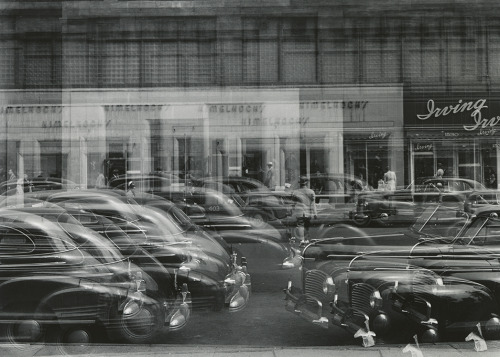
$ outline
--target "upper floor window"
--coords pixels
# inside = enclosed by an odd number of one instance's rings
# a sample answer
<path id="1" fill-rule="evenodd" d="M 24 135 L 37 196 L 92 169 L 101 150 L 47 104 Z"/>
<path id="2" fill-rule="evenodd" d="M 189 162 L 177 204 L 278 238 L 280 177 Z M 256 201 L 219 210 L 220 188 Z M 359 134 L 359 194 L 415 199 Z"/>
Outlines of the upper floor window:
<path id="1" fill-rule="evenodd" d="M 243 82 L 258 84 L 275 83 L 316 83 L 316 77 L 316 18 L 308 17 L 290 18 L 243 18 Z"/>

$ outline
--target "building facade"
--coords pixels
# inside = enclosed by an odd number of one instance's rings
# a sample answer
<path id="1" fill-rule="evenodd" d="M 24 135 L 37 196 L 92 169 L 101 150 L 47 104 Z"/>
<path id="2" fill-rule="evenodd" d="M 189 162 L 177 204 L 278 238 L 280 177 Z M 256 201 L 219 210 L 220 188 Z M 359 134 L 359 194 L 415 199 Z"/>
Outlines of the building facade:
<path id="1" fill-rule="evenodd" d="M 1 33 L 0 117 L 3 127 L 0 137 L 0 165 L 3 181 L 9 168 L 18 176 L 50 176 L 67 179 L 91 188 L 100 172 L 109 177 L 115 169 L 122 173 L 170 172 L 182 178 L 187 174 L 196 176 L 235 175 L 261 179 L 268 162 L 273 162 L 276 172 L 276 186 L 297 185 L 299 176 L 317 173 L 352 174 L 362 177 L 375 187 L 388 166 L 397 173 L 398 185 L 407 185 L 420 176 L 431 176 L 441 167 L 450 175 L 474 179 L 496 187 L 489 179 L 499 174 L 497 124 L 500 119 L 497 102 L 500 79 L 500 20 L 493 10 L 500 7 L 492 1 L 464 2 L 460 1 L 418 2 L 407 0 L 384 2 L 366 0 L 348 4 L 342 1 L 260 1 L 248 3 L 237 1 L 102 1 L 4 2 L 0 3 Z"/>

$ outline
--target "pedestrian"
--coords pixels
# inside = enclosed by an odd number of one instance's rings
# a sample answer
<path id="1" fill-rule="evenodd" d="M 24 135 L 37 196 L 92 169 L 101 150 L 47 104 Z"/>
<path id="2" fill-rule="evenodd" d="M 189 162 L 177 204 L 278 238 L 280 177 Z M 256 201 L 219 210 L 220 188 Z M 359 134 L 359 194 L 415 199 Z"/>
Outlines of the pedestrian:
<path id="1" fill-rule="evenodd" d="M 489 168 L 489 170 L 487 180 L 487 187 L 495 189 L 497 188 L 497 182 L 495 173 L 493 169 L 491 168 Z"/>
<path id="2" fill-rule="evenodd" d="M 313 190 L 307 187 L 309 180 L 306 176 L 302 176 L 299 181 L 300 187 L 293 192 L 299 199 L 299 203 L 296 204 L 297 213 L 297 221 L 296 234 L 298 239 L 300 240 L 301 244 L 308 244 L 308 236 L 310 224 L 312 218 L 317 219 L 317 211 L 315 199 L 315 194 Z"/>
<path id="3" fill-rule="evenodd" d="M 435 178 L 442 179 L 444 174 L 444 170 L 440 168 L 441 169 L 438 169 L 436 173 Z"/>
<path id="4" fill-rule="evenodd" d="M 119 173 L 118 169 L 115 169 L 113 170 L 112 179 L 116 179 L 119 178 Z"/>
<path id="5" fill-rule="evenodd" d="M 126 197 L 128 198 L 132 198 L 135 197 L 135 183 L 134 185 L 133 181 L 129 181 L 129 183 L 127 185 Z"/>
<path id="6" fill-rule="evenodd" d="M 102 172 L 99 172 L 98 176 L 96 180 L 95 187 L 99 189 L 105 188 L 106 187 L 105 178 Z"/>
<path id="7" fill-rule="evenodd" d="M 16 194 L 19 195 L 23 195 L 24 193 L 24 180 L 21 178 L 20 177 L 17 181 L 16 188 Z"/>
<path id="8" fill-rule="evenodd" d="M 386 167 L 386 173 L 385 171 L 384 178 L 385 190 L 389 191 L 393 191 L 396 190 L 396 180 L 397 180 L 395 172 L 390 169 L 390 165 Z"/>
<path id="9" fill-rule="evenodd" d="M 16 179 L 17 178 L 12 169 L 9 169 L 8 172 L 8 181 L 15 181 Z"/>
<path id="10" fill-rule="evenodd" d="M 24 190 L 28 192 L 32 192 L 33 190 L 33 185 L 29 178 L 27 174 L 24 174 L 24 181 L 23 186 L 24 184 Z"/>
<path id="11" fill-rule="evenodd" d="M 268 165 L 268 169 L 265 174 L 264 183 L 265 186 L 271 189 L 273 189 L 275 184 L 274 183 L 274 171 L 273 164 L 272 162 L 268 162 L 267 167 Z"/>

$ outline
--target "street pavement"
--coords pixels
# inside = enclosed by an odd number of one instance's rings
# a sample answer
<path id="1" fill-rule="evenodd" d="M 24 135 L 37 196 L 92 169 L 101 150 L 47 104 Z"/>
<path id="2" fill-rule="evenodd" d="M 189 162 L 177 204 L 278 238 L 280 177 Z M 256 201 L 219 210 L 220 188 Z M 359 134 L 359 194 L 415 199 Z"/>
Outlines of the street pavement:
<path id="1" fill-rule="evenodd" d="M 250 357 L 302 357 L 333 356 L 337 357 L 366 356 L 372 356 L 391 357 L 395 356 L 428 357 L 491 356 L 500 356 L 500 341 L 487 341 L 486 350 L 480 352 L 476 351 L 474 342 L 427 344 L 421 344 L 417 347 L 415 343 L 408 345 L 377 345 L 365 348 L 358 346 L 335 346 L 327 347 L 323 346 L 295 347 L 272 346 L 268 347 L 249 346 L 177 345 L 103 345 L 78 348 L 67 347 L 63 349 L 57 346 L 24 346 L 26 347 L 0 346 L 0 354 L 5 357 L 16 356 L 30 357 L 37 356 L 64 356 L 69 355 L 91 357 L 111 357 L 126 356 L 143 357 L 191 356 L 200 357 L 204 356 L 221 357 L 233 356 Z"/>

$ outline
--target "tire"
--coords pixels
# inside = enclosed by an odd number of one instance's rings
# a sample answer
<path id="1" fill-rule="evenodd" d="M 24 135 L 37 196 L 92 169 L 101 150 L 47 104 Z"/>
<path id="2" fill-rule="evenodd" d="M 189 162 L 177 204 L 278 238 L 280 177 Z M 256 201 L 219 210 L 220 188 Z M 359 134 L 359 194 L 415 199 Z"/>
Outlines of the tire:
<path id="1" fill-rule="evenodd" d="M 35 320 L 19 320 L 13 323 L 5 324 L 0 324 L 0 339 L 2 343 L 6 343 L 18 350 L 34 352 L 33 354 L 41 348 L 37 344 L 45 342 L 46 329 L 44 327 L 41 323 Z"/>
<path id="2" fill-rule="evenodd" d="M 47 342 L 56 345 L 57 349 L 64 355 L 87 354 L 91 353 L 93 350 L 93 344 L 102 340 L 105 332 L 100 326 L 94 325 L 73 325 L 69 326 L 53 326 L 48 329 L 47 336 Z"/>
<path id="3" fill-rule="evenodd" d="M 352 220 L 355 225 L 359 227 L 364 227 L 368 226 L 371 222 L 371 218 L 370 216 L 366 216 L 366 217 L 362 219 L 358 219 L 354 218 Z"/>

